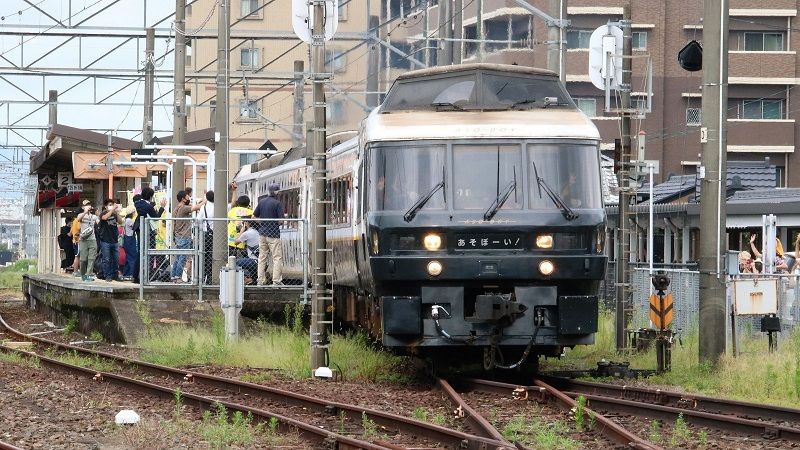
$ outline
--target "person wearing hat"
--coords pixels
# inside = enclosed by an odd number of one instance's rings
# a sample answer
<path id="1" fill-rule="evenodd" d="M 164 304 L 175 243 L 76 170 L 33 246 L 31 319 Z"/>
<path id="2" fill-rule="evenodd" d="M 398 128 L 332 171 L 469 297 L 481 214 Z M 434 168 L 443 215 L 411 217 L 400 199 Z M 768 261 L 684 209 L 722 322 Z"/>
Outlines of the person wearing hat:
<path id="1" fill-rule="evenodd" d="M 79 238 L 80 242 L 79 246 L 80 252 L 80 273 L 82 281 L 94 281 L 94 277 L 90 275 L 92 270 L 97 253 L 97 245 L 95 233 L 95 227 L 100 221 L 99 217 L 95 214 L 95 209 L 89 200 L 82 201 L 82 211 L 77 217 L 81 224 Z"/>
<path id="2" fill-rule="evenodd" d="M 780 239 L 776 238 L 776 253 L 774 263 L 775 273 L 779 274 L 788 273 L 789 268 L 784 257 L 784 251 Z M 757 235 L 752 232 L 750 239 L 750 246 L 757 263 L 761 262 L 762 255 L 756 247 L 755 242 Z"/>
<path id="3" fill-rule="evenodd" d="M 266 285 L 267 256 L 272 255 L 272 285 L 282 285 L 282 247 L 280 239 L 280 223 L 277 219 L 284 219 L 284 207 L 277 197 L 280 186 L 274 183 L 267 187 L 270 195 L 260 200 L 253 214 L 255 218 L 271 220 L 260 223 L 259 230 L 258 278 L 258 285 Z"/>

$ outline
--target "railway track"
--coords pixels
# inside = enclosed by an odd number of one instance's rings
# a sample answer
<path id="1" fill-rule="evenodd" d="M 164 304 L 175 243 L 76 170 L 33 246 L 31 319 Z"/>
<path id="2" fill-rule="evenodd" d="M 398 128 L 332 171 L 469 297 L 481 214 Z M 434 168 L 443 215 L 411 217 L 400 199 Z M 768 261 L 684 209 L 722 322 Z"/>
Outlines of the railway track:
<path id="1" fill-rule="evenodd" d="M 4 346 L 0 346 L 0 351 L 17 353 L 28 358 L 36 358 L 42 366 L 61 371 L 67 371 L 102 382 L 111 383 L 168 400 L 174 399 L 177 383 L 185 404 L 203 409 L 209 409 L 220 403 L 229 411 L 252 415 L 256 421 L 276 420 L 284 430 L 297 429 L 300 437 L 316 444 L 338 444 L 338 448 L 387 449 L 396 449 L 404 447 L 380 440 L 368 441 L 320 427 L 318 422 L 277 413 L 272 409 L 250 406 L 253 402 L 272 405 L 283 405 L 281 409 L 302 410 L 307 417 L 309 412 L 315 414 L 318 421 L 336 421 L 344 418 L 354 425 L 368 419 L 384 430 L 395 431 L 417 440 L 421 439 L 449 448 L 485 450 L 509 450 L 515 448 L 513 444 L 501 439 L 472 434 L 395 414 L 343 403 L 331 401 L 293 392 L 238 380 L 163 366 L 135 360 L 104 352 L 91 350 L 21 333 L 10 326 L 0 316 L 0 327 L 16 339 L 33 342 L 36 346 L 70 352 L 111 361 L 120 369 L 113 372 L 99 371 L 66 363 L 44 354 Z M 237 402 L 220 399 L 221 393 L 235 397 Z"/>
<path id="2" fill-rule="evenodd" d="M 530 387 L 492 381 L 472 379 L 463 380 L 465 388 L 486 392 L 520 395 L 543 402 L 549 397 L 560 393 L 571 400 L 583 395 L 588 406 L 604 411 L 654 419 L 673 421 L 680 415 L 689 424 L 725 431 L 729 431 L 770 440 L 779 439 L 796 442 L 800 439 L 800 410 L 728 400 L 688 394 L 683 394 L 656 389 L 622 386 L 552 377 L 539 377 Z"/>
<path id="3" fill-rule="evenodd" d="M 22 449 L 13 445 L 0 441 L 0 450 L 22 450 Z"/>

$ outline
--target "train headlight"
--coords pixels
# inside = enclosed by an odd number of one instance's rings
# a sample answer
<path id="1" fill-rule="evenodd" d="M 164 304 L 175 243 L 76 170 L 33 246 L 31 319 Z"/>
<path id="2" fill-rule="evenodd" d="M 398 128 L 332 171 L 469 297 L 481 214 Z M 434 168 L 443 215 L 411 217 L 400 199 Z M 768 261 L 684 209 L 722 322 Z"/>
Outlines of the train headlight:
<path id="1" fill-rule="evenodd" d="M 551 275 L 554 271 L 554 265 L 551 261 L 547 260 L 544 260 L 539 263 L 538 269 L 541 274 L 547 276 Z"/>
<path id="2" fill-rule="evenodd" d="M 443 269 L 443 267 L 441 263 L 437 261 L 433 260 L 434 261 L 430 261 L 427 265 L 427 270 L 430 276 L 436 276 L 440 275 Z"/>
<path id="3" fill-rule="evenodd" d="M 541 234 L 536 236 L 535 243 L 537 248 L 544 249 L 549 249 L 553 248 L 553 236 L 550 232 L 546 234 Z"/>
<path id="4" fill-rule="evenodd" d="M 433 233 L 425 235 L 423 240 L 423 244 L 426 249 L 430 251 L 435 251 L 440 249 L 442 244 L 442 239 L 440 235 Z"/>

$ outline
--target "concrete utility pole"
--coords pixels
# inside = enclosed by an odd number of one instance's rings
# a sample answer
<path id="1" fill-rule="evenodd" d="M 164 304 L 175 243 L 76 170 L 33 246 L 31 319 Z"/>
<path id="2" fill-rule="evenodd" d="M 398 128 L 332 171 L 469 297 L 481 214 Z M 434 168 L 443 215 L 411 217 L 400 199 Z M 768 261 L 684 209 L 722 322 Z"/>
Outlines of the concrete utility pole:
<path id="1" fill-rule="evenodd" d="M 548 41 L 547 66 L 549 70 L 558 73 L 562 82 L 566 82 L 566 72 L 565 68 L 566 62 L 566 48 L 564 40 L 564 30 L 560 25 L 552 21 L 548 23 Z M 566 17 L 567 0 L 549 0 L 549 14 L 554 18 L 563 21 Z"/>
<path id="2" fill-rule="evenodd" d="M 630 57 L 632 52 L 631 17 L 631 1 L 627 0 L 623 8 L 623 46 L 621 95 L 622 137 L 618 177 L 620 190 L 618 200 L 619 205 L 618 218 L 619 236 L 617 240 L 616 263 L 616 344 L 617 350 L 626 350 L 629 345 L 626 330 L 631 318 L 631 295 L 629 263 L 631 225 L 629 221 L 631 199 L 633 192 L 630 183 L 630 165 L 632 149 L 631 140 L 631 119 L 630 115 L 631 103 L 631 79 L 632 61 Z"/>
<path id="3" fill-rule="evenodd" d="M 176 0 L 175 27 L 176 32 L 175 41 L 174 98 L 173 139 L 171 145 L 183 145 L 186 128 L 186 106 L 185 83 L 186 48 L 185 25 L 186 0 Z M 173 168 L 172 192 L 176 193 L 185 188 L 185 179 L 184 162 L 180 159 L 175 161 Z M 184 150 L 174 150 L 175 155 L 184 155 Z M 175 205 L 176 199 L 174 198 L 169 199 L 170 205 Z M 197 197 L 196 191 L 193 195 Z"/>
<path id="4" fill-rule="evenodd" d="M 726 342 L 726 289 L 724 252 L 726 248 L 726 141 L 728 63 L 727 59 L 728 45 L 728 19 L 729 9 L 728 0 L 705 0 L 703 18 L 703 74 L 701 142 L 702 146 L 701 165 L 699 169 L 701 184 L 699 252 L 700 290 L 699 317 L 700 328 L 699 343 L 699 361 L 715 364 L 725 352 Z"/>
<path id="5" fill-rule="evenodd" d="M 373 31 L 376 40 L 372 43 L 368 44 L 369 48 L 366 89 L 366 103 L 368 107 L 373 108 L 378 106 L 381 96 L 377 93 L 379 88 L 378 85 L 380 65 L 379 63 L 380 51 L 378 43 L 377 45 L 378 29 L 380 22 L 380 17 L 374 16 L 369 16 L 368 25 L 368 29 Z"/>
<path id="6" fill-rule="evenodd" d="M 303 113 L 305 108 L 304 95 L 304 61 L 297 59 L 294 63 L 294 98 L 293 125 L 292 148 L 299 148 L 303 143 L 302 139 L 303 133 Z"/>
<path id="7" fill-rule="evenodd" d="M 477 62 L 483 62 L 483 57 L 485 49 L 483 38 L 483 9 L 484 7 L 483 0 L 477 0 L 476 23 L 476 37 L 479 41 L 477 48 Z"/>
<path id="8" fill-rule="evenodd" d="M 218 138 L 215 144 L 214 161 L 214 190 L 215 194 L 214 211 L 214 218 L 219 219 L 227 217 L 228 189 L 229 109 L 229 85 L 228 74 L 230 41 L 229 0 L 220 0 L 218 10 L 218 44 L 216 90 L 216 134 Z M 228 257 L 227 250 L 227 227 L 224 220 L 216 220 L 213 226 L 213 257 L 212 276 L 214 280 L 218 279 L 220 271 Z"/>
<path id="9" fill-rule="evenodd" d="M 423 0 L 423 7 L 422 34 L 424 39 L 423 43 L 424 47 L 423 51 L 424 57 L 423 61 L 425 65 L 430 67 L 431 63 L 430 58 L 430 49 L 429 26 L 429 6 L 430 8 L 429 0 Z"/>
<path id="10" fill-rule="evenodd" d="M 57 123 L 57 112 L 58 90 L 49 90 L 48 95 L 48 123 L 50 127 L 51 127 Z"/>
<path id="11" fill-rule="evenodd" d="M 449 24 L 448 19 L 449 18 L 448 7 L 450 0 L 439 0 L 437 8 L 438 24 L 438 29 L 436 34 L 438 38 L 437 53 L 437 66 L 440 66 L 449 64 L 447 54 L 448 45 L 445 39 L 449 36 L 446 30 Z"/>
<path id="12" fill-rule="evenodd" d="M 144 87 L 144 109 L 142 135 L 142 140 L 145 145 L 149 144 L 153 136 L 153 123 L 154 81 L 154 52 L 155 28 L 146 28 L 146 35 L 145 64 L 144 70 L 145 74 Z"/>
<path id="13" fill-rule="evenodd" d="M 333 297 L 328 287 L 326 235 L 327 212 L 325 195 L 327 174 L 326 145 L 326 104 L 324 86 L 328 79 L 325 66 L 325 0 L 312 0 L 314 10 L 311 49 L 311 73 L 314 123 L 312 145 L 307 146 L 308 155 L 312 159 L 313 171 L 313 197 L 311 221 L 311 239 L 313 251 L 312 264 L 312 303 L 310 336 L 311 344 L 311 364 L 312 372 L 321 367 L 326 366 L 327 342 L 326 324 L 332 323 L 327 318 L 325 302 Z"/>
<path id="14" fill-rule="evenodd" d="M 463 44 L 461 40 L 463 37 L 463 0 L 455 0 L 453 11 L 453 31 L 452 52 L 452 64 L 461 64 L 463 52 L 462 50 Z"/>

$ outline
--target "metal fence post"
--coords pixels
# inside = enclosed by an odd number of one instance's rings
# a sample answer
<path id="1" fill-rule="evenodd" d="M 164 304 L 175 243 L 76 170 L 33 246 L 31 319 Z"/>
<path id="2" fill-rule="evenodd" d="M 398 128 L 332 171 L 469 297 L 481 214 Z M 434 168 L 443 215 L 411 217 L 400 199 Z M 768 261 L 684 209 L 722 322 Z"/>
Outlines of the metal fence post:
<path id="1" fill-rule="evenodd" d="M 140 260 L 138 265 L 139 287 L 139 300 L 144 302 L 144 285 L 145 281 L 144 274 L 145 266 L 147 262 L 147 254 L 145 250 L 147 236 L 145 232 L 147 217 L 142 218 L 140 215 L 139 246 L 139 256 Z"/>

